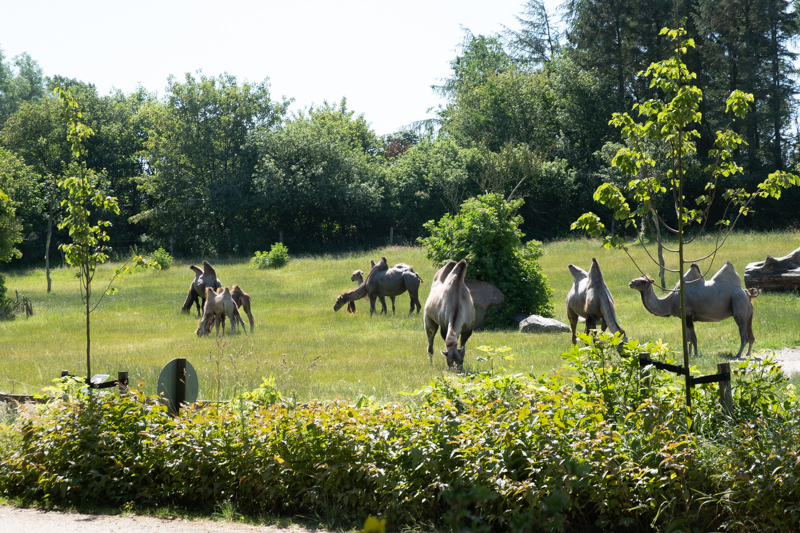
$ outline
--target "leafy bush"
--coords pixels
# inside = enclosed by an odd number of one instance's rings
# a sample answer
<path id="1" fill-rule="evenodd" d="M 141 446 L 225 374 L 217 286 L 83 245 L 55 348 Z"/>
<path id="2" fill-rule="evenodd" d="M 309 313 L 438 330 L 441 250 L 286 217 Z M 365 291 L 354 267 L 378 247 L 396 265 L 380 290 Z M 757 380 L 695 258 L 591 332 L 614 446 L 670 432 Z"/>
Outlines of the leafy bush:
<path id="1" fill-rule="evenodd" d="M 455 216 L 446 215 L 437 222 L 429 221 L 424 226 L 432 235 L 417 240 L 426 247 L 426 256 L 438 267 L 451 260 L 458 261 L 465 258 L 468 263 L 467 278 L 490 282 L 502 291 L 506 298 L 504 306 L 489 316 L 491 324 L 504 326 L 510 323 L 514 313 L 526 313 L 552 317 L 551 292 L 546 278 L 537 262 L 542 253 L 541 243 L 533 240 L 523 244 L 521 240 L 524 235 L 518 228 L 523 218 L 515 214 L 522 205 L 524 200 L 505 201 L 501 195 L 491 193 L 469 199 L 462 204 L 460 213 Z"/>
<path id="2" fill-rule="evenodd" d="M 573 378 L 483 374 L 440 378 L 415 394 L 415 408 L 397 405 L 359 407 L 340 400 L 296 405 L 279 397 L 269 380 L 250 398 L 243 394 L 236 402 L 186 409 L 173 419 L 157 401 L 136 393 L 81 396 L 76 383 L 61 389 L 68 399 L 22 410 L 14 421 L 0 425 L 0 495 L 60 503 L 104 502 L 119 505 L 175 505 L 199 509 L 227 507 L 242 512 L 330 516 L 329 522 L 346 528 L 360 525 L 367 515 L 388 519 L 391 531 L 427 524 L 480 531 L 795 531 L 800 523 L 799 402 L 792 387 L 777 389 L 785 379 L 770 360 L 739 363 L 734 373 L 734 419 L 725 415 L 716 403 L 717 384 L 693 388 L 694 430 L 689 433 L 680 377 L 653 369 L 648 387 L 640 386 L 638 360 L 617 355 L 620 339 L 604 336 L 587 348 L 573 347 L 566 357 Z M 620 349 L 624 353 L 650 352 L 652 358 L 670 356 L 663 346 L 630 342 Z M 780 392 L 756 400 L 743 389 Z"/>
<path id="3" fill-rule="evenodd" d="M 260 269 L 273 268 L 282 268 L 289 260 L 288 248 L 281 243 L 274 243 L 269 252 L 256 251 L 254 256 L 251 260 L 251 263 Z"/>
<path id="4" fill-rule="evenodd" d="M 150 254 L 150 261 L 158 266 L 159 270 L 166 270 L 170 268 L 173 260 L 172 256 L 161 247 L 156 250 Z"/>

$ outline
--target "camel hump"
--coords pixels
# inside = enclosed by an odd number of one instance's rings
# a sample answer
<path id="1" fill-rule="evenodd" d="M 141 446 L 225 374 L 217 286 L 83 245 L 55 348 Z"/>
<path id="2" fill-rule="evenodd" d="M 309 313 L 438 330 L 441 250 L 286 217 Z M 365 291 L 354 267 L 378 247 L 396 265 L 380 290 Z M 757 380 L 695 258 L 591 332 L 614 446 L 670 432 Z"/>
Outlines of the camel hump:
<path id="1" fill-rule="evenodd" d="M 688 269 L 683 276 L 684 281 L 698 281 L 703 279 L 703 276 L 699 266 L 695 263 L 692 263 Z"/>
<path id="2" fill-rule="evenodd" d="M 592 257 L 592 263 L 588 274 L 591 279 L 604 283 L 602 272 L 596 259 Z"/>
<path id="3" fill-rule="evenodd" d="M 222 290 L 223 295 L 227 296 L 231 296 L 231 293 L 229 288 L 228 287 L 224 287 L 223 292 Z"/>
<path id="4" fill-rule="evenodd" d="M 213 294 L 216 294 L 216 290 L 211 287 L 206 287 L 205 290 L 206 298 L 207 300 L 210 299 Z"/>
<path id="5" fill-rule="evenodd" d="M 434 283 L 442 283 L 445 281 L 456 265 L 456 261 L 450 261 L 441 268 L 437 272 L 434 278 Z"/>
<path id="6" fill-rule="evenodd" d="M 467 269 L 467 263 L 464 258 L 457 263 L 448 276 L 448 281 L 452 276 L 458 282 L 463 283 L 464 281 Z"/>
<path id="7" fill-rule="evenodd" d="M 204 260 L 203 263 L 203 276 L 208 275 L 213 276 L 215 279 L 217 276 L 216 272 L 214 268 L 208 261 Z"/>
<path id="8" fill-rule="evenodd" d="M 189 268 L 190 269 L 194 272 L 196 276 L 202 275 L 203 273 L 203 271 L 198 267 L 194 265 L 190 265 Z"/>
<path id="9" fill-rule="evenodd" d="M 741 279 L 731 262 L 727 261 L 714 275 L 710 281 L 723 282 L 737 285 L 737 286 L 741 287 Z"/>
<path id="10" fill-rule="evenodd" d="M 575 282 L 578 282 L 588 277 L 588 273 L 579 267 L 570 263 L 567 267 L 571 274 Z"/>

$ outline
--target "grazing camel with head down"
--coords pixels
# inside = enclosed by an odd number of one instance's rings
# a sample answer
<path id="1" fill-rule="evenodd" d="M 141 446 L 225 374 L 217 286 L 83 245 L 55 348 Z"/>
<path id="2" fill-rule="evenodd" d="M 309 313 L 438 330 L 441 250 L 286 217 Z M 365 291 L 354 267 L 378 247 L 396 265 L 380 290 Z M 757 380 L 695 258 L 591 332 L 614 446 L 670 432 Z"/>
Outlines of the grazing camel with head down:
<path id="1" fill-rule="evenodd" d="M 594 329 L 599 321 L 604 332 L 609 327 L 612 333 L 620 333 L 625 339 L 625 332 L 618 324 L 615 308 L 615 302 L 604 280 L 598 263 L 594 257 L 588 273 L 575 265 L 569 264 L 568 268 L 573 278 L 573 284 L 568 293 L 566 299 L 567 315 L 570 323 L 572 334 L 572 344 L 577 344 L 576 330 L 579 316 L 586 320 L 585 333 L 588 334 L 590 330 Z"/>
<path id="2" fill-rule="evenodd" d="M 203 336 L 207 334 L 207 325 L 212 316 L 215 318 L 216 330 L 217 335 L 219 335 L 219 325 L 225 315 L 230 321 L 230 336 L 235 333 L 237 321 L 234 313 L 236 309 L 236 305 L 232 298 L 228 287 L 221 289 L 220 292 L 215 292 L 212 288 L 206 287 L 206 298 L 203 316 L 198 325 L 196 332 L 197 336 Z M 224 321 L 223 323 L 223 336 L 224 334 Z M 241 316 L 238 320 L 241 322 Z"/>
<path id="3" fill-rule="evenodd" d="M 421 306 L 418 296 L 419 285 L 423 282 L 420 276 L 410 266 L 401 263 L 389 269 L 385 256 L 380 261 L 372 267 L 366 279 L 361 283 L 357 289 L 339 295 L 334 306 L 334 312 L 349 302 L 357 300 L 368 296 L 370 300 L 370 317 L 375 311 L 375 299 L 380 299 L 382 306 L 382 313 L 387 314 L 385 299 L 386 295 L 392 299 L 393 314 L 395 310 L 394 303 L 394 297 L 408 291 L 411 301 L 409 315 L 413 313 L 415 308 L 418 314 Z"/>
<path id="4" fill-rule="evenodd" d="M 741 343 L 736 358 L 740 357 L 746 344 L 750 343 L 746 356 L 751 354 L 754 338 L 752 330 L 753 307 L 752 300 L 759 295 L 759 291 L 754 289 L 747 290 L 742 288 L 741 279 L 730 262 L 726 262 L 709 281 L 705 281 L 697 264 L 693 264 L 684 275 L 684 301 L 689 339 L 689 355 L 694 347 L 694 354 L 698 355 L 697 340 L 694 328 L 694 322 L 716 322 L 733 317 L 739 329 Z M 664 298 L 657 298 L 653 288 L 654 280 L 647 275 L 631 280 L 628 286 L 639 291 L 645 308 L 654 315 L 665 317 L 673 316 L 680 317 L 680 283 Z"/>
<path id="5" fill-rule="evenodd" d="M 465 353 L 465 344 L 471 335 L 475 317 L 474 306 L 470 292 L 464 282 L 467 266 L 466 260 L 462 260 L 457 263 L 451 260 L 437 272 L 431 286 L 431 291 L 425 305 L 424 324 L 428 340 L 427 350 L 429 357 L 429 362 L 432 366 L 433 352 L 433 341 L 438 329 L 441 328 L 441 335 L 445 342 L 445 350 L 440 352 L 445 356 L 448 367 L 455 367 L 459 372 L 463 371 L 463 364 Z M 458 348 L 458 338 L 460 334 L 461 344 Z"/>

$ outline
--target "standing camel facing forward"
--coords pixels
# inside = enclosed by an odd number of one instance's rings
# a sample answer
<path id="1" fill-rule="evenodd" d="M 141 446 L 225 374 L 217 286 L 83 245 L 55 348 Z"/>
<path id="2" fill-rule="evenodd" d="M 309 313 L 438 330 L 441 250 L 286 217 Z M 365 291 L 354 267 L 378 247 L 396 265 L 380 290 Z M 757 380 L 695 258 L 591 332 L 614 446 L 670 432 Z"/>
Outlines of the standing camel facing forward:
<path id="1" fill-rule="evenodd" d="M 618 324 L 615 309 L 615 302 L 604 280 L 598 263 L 594 257 L 588 273 L 575 265 L 569 264 L 568 268 L 573 278 L 573 284 L 567 295 L 566 300 L 567 315 L 570 323 L 572 334 L 572 344 L 577 344 L 576 330 L 579 316 L 586 320 L 585 334 L 588 334 L 590 330 L 594 329 L 599 321 L 604 332 L 609 327 L 612 333 L 619 333 L 625 338 L 625 332 Z"/>
<path id="2" fill-rule="evenodd" d="M 431 291 L 425 305 L 424 324 L 428 341 L 427 350 L 431 366 L 433 358 L 433 343 L 437 330 L 441 327 L 441 335 L 445 342 L 445 350 L 440 352 L 445 356 L 448 367 L 456 367 L 459 372 L 463 372 L 463 364 L 465 353 L 465 344 L 471 335 L 475 317 L 474 304 L 469 290 L 464 283 L 467 266 L 466 260 L 462 260 L 457 263 L 451 260 L 437 272 L 431 286 Z M 458 348 L 458 338 L 460 334 L 461 344 Z"/>
<path id="3" fill-rule="evenodd" d="M 752 300 L 759 295 L 759 291 L 742 289 L 741 279 L 730 262 L 726 262 L 708 282 L 704 279 L 697 264 L 693 264 L 684 275 L 685 288 L 684 293 L 685 311 L 690 344 L 688 348 L 689 355 L 694 347 L 694 354 L 698 356 L 697 339 L 694 328 L 694 322 L 716 322 L 733 317 L 739 329 L 741 344 L 736 357 L 740 357 L 746 344 L 750 343 L 746 356 L 751 354 L 754 338 L 752 330 L 753 307 Z M 645 308 L 654 315 L 665 317 L 673 316 L 680 317 L 680 300 L 679 283 L 665 298 L 657 298 L 653 288 L 654 280 L 648 276 L 642 276 L 631 281 L 628 286 L 639 291 Z"/>
<path id="4" fill-rule="evenodd" d="M 423 281 L 419 275 L 409 266 L 401 263 L 389 269 L 385 256 L 380 261 L 372 267 L 366 279 L 354 290 L 338 295 L 333 311 L 337 311 L 343 306 L 348 303 L 368 296 L 370 300 L 370 317 L 375 311 L 375 300 L 380 299 L 382 306 L 382 313 L 387 315 L 387 308 L 385 302 L 385 297 L 389 296 L 392 300 L 393 315 L 395 311 L 394 298 L 408 290 L 411 301 L 409 315 L 413 314 L 415 307 L 418 314 L 422 306 L 418 297 L 419 286 Z"/>

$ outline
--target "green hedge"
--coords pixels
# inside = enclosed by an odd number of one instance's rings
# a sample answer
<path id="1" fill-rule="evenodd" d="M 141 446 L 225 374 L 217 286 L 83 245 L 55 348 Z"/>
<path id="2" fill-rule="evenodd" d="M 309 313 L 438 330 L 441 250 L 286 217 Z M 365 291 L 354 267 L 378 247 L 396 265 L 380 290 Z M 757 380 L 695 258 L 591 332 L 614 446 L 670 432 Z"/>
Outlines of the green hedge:
<path id="1" fill-rule="evenodd" d="M 774 363 L 749 361 L 734 370 L 734 419 L 725 416 L 717 404 L 715 384 L 694 389 L 694 432 L 688 433 L 681 381 L 656 370 L 649 390 L 638 388 L 638 360 L 620 359 L 614 346 L 620 340 L 605 336 L 597 345 L 564 354 L 572 370 L 549 377 L 483 374 L 440 378 L 417 394 L 415 405 L 366 405 L 335 401 L 294 405 L 273 391 L 249 394 L 228 405 L 186 410 L 177 418 L 170 418 L 162 407 L 139 393 L 86 397 L 70 391 L 71 399 L 24 409 L 12 424 L 0 428 L 0 490 L 4 496 L 69 503 L 102 502 L 125 506 L 177 505 L 204 510 L 229 501 L 243 512 L 329 517 L 329 524 L 360 525 L 368 514 L 389 519 L 389 528 L 449 526 L 456 530 L 535 531 L 712 531 L 788 531 L 800 528 L 798 399 Z M 669 357 L 660 347 L 630 344 L 625 348 L 633 353 L 646 349 L 662 360 Z"/>

